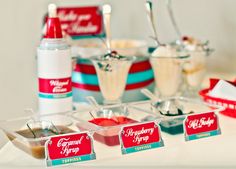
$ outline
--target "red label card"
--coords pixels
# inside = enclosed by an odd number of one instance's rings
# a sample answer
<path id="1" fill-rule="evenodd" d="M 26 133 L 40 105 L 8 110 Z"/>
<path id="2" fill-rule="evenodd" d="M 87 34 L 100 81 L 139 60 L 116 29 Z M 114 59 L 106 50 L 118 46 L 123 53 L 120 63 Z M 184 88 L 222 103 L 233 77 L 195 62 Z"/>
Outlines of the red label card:
<path id="1" fill-rule="evenodd" d="M 58 16 L 60 20 L 62 26 L 62 30 L 69 35 L 73 37 L 74 36 L 82 36 L 95 35 L 102 34 L 103 32 L 103 25 L 102 16 L 99 7 L 95 6 L 91 6 L 93 7 L 84 7 L 64 8 L 58 8 Z"/>
<path id="2" fill-rule="evenodd" d="M 160 130 L 158 124 L 157 124 L 154 122 L 150 122 L 146 123 L 139 124 L 123 127 L 120 134 L 121 144 L 122 153 L 125 154 L 137 152 L 143 150 L 145 150 L 160 147 L 164 145 L 160 134 Z"/>
<path id="3" fill-rule="evenodd" d="M 90 138 L 87 133 L 83 133 L 79 134 L 75 134 L 52 137 L 49 141 L 47 145 L 48 157 L 52 160 L 56 159 L 72 157 L 76 156 L 80 156 L 90 154 L 92 153 L 92 143 Z"/>
<path id="4" fill-rule="evenodd" d="M 47 166 L 55 166 L 84 161 L 92 160 L 96 159 L 96 155 L 93 149 L 93 142 L 92 137 L 90 137 L 88 133 L 76 133 L 72 134 L 64 135 L 52 137 L 47 141 L 45 145 L 46 161 Z"/>
<path id="5" fill-rule="evenodd" d="M 38 79 L 39 81 L 39 92 L 43 93 L 54 94 L 58 94 L 71 92 L 72 88 L 71 83 L 71 79 L 69 76 L 68 78 L 56 79 L 44 79 L 40 78 Z"/>
<path id="6" fill-rule="evenodd" d="M 218 126 L 218 121 L 216 116 L 214 112 L 210 112 L 210 113 L 199 114 L 193 115 L 188 116 L 186 120 L 185 121 L 185 125 L 186 133 L 189 135 L 201 133 L 210 131 L 217 130 Z"/>
<path id="7" fill-rule="evenodd" d="M 187 116 L 184 123 L 185 135 L 186 141 L 198 139 L 200 138 L 212 136 L 221 134 L 218 119 L 218 118 L 214 112 L 208 112 L 210 113 L 195 114 Z"/>

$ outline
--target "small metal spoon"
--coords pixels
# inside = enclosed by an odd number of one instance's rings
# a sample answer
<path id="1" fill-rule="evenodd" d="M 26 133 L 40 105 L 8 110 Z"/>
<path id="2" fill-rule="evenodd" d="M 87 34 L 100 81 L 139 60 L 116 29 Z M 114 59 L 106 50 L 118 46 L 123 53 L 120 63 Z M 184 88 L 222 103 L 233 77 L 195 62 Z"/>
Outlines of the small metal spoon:
<path id="1" fill-rule="evenodd" d="M 42 119 L 43 115 L 42 117 L 38 114 L 31 108 L 27 108 L 23 111 L 26 113 L 31 115 L 30 118 L 30 119 L 26 124 L 27 127 L 33 135 L 35 139 L 36 137 L 37 139 L 36 133 L 35 135 L 34 131 L 30 125 L 30 124 L 34 124 L 39 123 L 41 125 L 42 129 L 46 128 L 50 130 L 53 133 L 57 135 L 61 132 L 60 131 L 52 121 L 50 121 Z"/>
<path id="2" fill-rule="evenodd" d="M 92 105 L 96 110 L 97 116 L 99 117 L 104 114 L 104 112 L 100 105 L 98 104 L 94 97 L 90 96 L 87 96 L 86 98 L 90 105 Z"/>
<path id="3" fill-rule="evenodd" d="M 114 112 L 112 110 L 108 109 L 103 109 L 97 102 L 94 97 L 90 96 L 86 97 L 86 98 L 91 105 L 96 109 L 96 115 L 99 117 L 103 116 L 103 117 L 111 119 L 109 118 L 113 117 L 117 122 L 118 120 L 114 114 Z"/>
<path id="4" fill-rule="evenodd" d="M 172 7 L 172 1 L 170 0 L 166 0 L 166 4 L 167 8 L 171 21 L 172 24 L 179 39 L 182 44 L 182 34 L 178 26 L 175 18 L 174 15 Z"/>
<path id="5" fill-rule="evenodd" d="M 111 6 L 108 4 L 106 4 L 102 6 L 103 19 L 105 32 L 106 36 L 105 40 L 108 53 L 111 53 L 111 35 L 110 26 L 111 10 Z"/>
<path id="6" fill-rule="evenodd" d="M 146 88 L 142 89 L 141 88 L 141 93 L 145 95 L 146 96 L 151 99 L 152 103 L 153 101 L 154 103 L 159 101 L 159 98 L 158 100 L 157 96 L 154 95 L 151 91 Z"/>
<path id="7" fill-rule="evenodd" d="M 146 88 L 142 89 L 141 90 L 142 95 L 143 94 L 150 99 L 153 103 L 157 103 L 159 100 L 151 91 Z M 140 120 L 143 121 L 150 121 L 155 120 L 155 117 L 154 117 L 150 115 L 147 116 Z M 153 107 L 152 108 L 153 110 Z"/>
<path id="8" fill-rule="evenodd" d="M 154 39 L 157 46 L 157 47 L 162 46 L 164 46 L 164 44 L 161 44 L 158 38 L 157 31 L 154 21 L 153 11 L 152 6 L 152 2 L 147 0 L 145 6 L 146 6 L 147 14 L 148 19 L 154 34 L 154 35 L 155 36 L 150 38 Z"/>
<path id="9" fill-rule="evenodd" d="M 153 102 L 152 106 L 159 111 L 160 114 L 167 116 L 173 116 L 182 115 L 184 114 L 180 105 L 177 104 L 175 99 L 166 100 L 165 102 L 165 100 L 163 101 L 157 98 L 150 90 L 146 89 L 142 89 L 141 92 L 146 96 L 151 99 L 152 103 Z"/>

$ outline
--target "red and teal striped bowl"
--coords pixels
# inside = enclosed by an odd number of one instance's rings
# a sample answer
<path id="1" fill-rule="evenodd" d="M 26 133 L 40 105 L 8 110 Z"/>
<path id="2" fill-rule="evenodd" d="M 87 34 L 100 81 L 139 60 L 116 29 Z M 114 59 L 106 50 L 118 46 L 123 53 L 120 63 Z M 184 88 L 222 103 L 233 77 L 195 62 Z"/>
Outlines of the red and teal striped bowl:
<path id="1" fill-rule="evenodd" d="M 73 99 L 74 102 L 81 102 L 85 101 L 86 96 L 94 96 L 96 100 L 100 103 L 102 103 L 103 99 L 102 95 L 100 91 L 99 84 L 95 69 L 93 65 L 89 59 L 85 59 L 79 58 L 78 57 L 77 62 L 72 74 Z M 127 82 L 124 94 L 123 93 L 122 101 L 125 102 L 137 101 L 146 99 L 147 98 L 140 93 L 140 89 L 145 88 L 147 88 L 152 91 L 154 87 L 153 83 L 154 81 L 154 77 L 152 69 L 148 59 L 138 58 L 132 65 L 129 72 L 127 80 Z"/>

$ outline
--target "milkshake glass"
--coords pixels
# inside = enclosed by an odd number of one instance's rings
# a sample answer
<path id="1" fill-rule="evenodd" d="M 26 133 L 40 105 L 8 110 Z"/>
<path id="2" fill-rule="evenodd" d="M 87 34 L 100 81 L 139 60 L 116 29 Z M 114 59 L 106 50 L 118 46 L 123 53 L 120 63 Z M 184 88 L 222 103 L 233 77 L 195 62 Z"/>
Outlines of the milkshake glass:
<path id="1" fill-rule="evenodd" d="M 104 104 L 116 104 L 121 103 L 121 98 L 125 89 L 128 73 L 132 63 L 135 59 L 135 57 L 131 57 L 113 58 L 104 59 L 103 57 L 92 57 L 92 61 L 95 67 L 98 78 L 100 90 L 104 98 Z"/>
<path id="2" fill-rule="evenodd" d="M 191 57 L 190 58 L 184 65 L 183 70 L 185 84 L 184 93 L 183 91 L 184 96 L 191 97 L 197 97 L 198 95 L 198 91 L 200 90 L 201 84 L 203 80 L 206 73 L 206 57 L 207 55 L 205 51 L 201 50 L 197 51 L 189 51 Z"/>
<path id="3" fill-rule="evenodd" d="M 182 80 L 182 74 L 184 59 L 185 61 L 188 57 L 187 53 L 181 56 L 176 54 L 172 56 L 152 56 L 150 59 L 151 64 L 154 72 L 156 88 L 159 93 L 159 96 L 161 99 L 175 96 L 179 90 Z"/>

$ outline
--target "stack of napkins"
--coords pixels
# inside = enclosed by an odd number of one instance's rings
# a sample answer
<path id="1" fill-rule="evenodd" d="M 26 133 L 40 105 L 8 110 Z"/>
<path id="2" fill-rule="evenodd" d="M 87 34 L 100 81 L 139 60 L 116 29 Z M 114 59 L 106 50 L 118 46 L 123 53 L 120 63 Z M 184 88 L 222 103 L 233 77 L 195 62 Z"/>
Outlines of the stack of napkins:
<path id="1" fill-rule="evenodd" d="M 215 86 L 213 88 L 208 94 L 210 96 L 219 98 L 224 99 L 236 101 L 236 86 L 224 80 L 219 80 Z"/>

